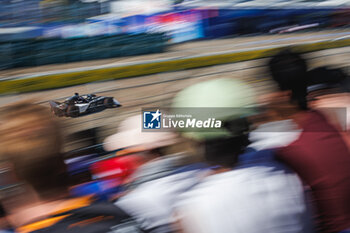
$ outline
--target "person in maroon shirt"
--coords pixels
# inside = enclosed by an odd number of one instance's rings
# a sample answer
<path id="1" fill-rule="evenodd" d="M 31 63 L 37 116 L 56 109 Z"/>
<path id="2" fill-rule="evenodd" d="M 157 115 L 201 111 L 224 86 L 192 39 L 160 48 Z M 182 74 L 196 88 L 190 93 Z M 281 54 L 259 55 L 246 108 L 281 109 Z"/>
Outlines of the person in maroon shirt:
<path id="1" fill-rule="evenodd" d="M 323 115 L 316 111 L 310 111 L 300 118 L 297 122 L 300 127 L 303 131 L 298 139 L 288 146 L 280 149 L 277 153 L 278 158 L 295 170 L 305 183 L 310 187 L 317 221 L 322 232 L 338 232 L 345 229 L 350 228 L 350 153 L 339 132 L 331 125 L 327 121 Z"/>
<path id="2" fill-rule="evenodd" d="M 277 158 L 292 168 L 309 188 L 311 192 L 311 197 L 316 219 L 317 230 L 321 232 L 342 232 L 350 229 L 350 151 L 341 134 L 337 128 L 327 120 L 325 116 L 319 111 L 313 109 L 309 109 L 308 88 L 311 78 L 315 79 L 307 69 L 306 61 L 299 55 L 288 50 L 284 50 L 276 55 L 270 60 L 269 67 L 273 78 L 280 87 L 280 91 L 275 92 L 265 99 L 268 103 L 267 108 L 271 115 L 277 116 L 281 119 L 293 119 L 298 125 L 302 131 L 299 138 L 288 146 L 278 149 L 276 153 Z M 324 72 L 320 78 L 323 82 L 327 79 L 326 75 L 332 76 L 332 74 Z M 322 91 L 318 91 L 318 95 L 322 95 Z"/>

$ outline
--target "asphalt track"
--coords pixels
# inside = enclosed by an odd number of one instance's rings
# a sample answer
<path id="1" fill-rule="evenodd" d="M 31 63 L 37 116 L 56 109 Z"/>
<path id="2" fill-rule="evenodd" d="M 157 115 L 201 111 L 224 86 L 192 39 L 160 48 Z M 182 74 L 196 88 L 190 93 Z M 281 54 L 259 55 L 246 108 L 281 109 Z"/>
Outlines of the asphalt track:
<path id="1" fill-rule="evenodd" d="M 115 133 L 118 125 L 125 117 L 136 114 L 141 112 L 141 107 L 160 107 L 169 106 L 174 95 L 180 90 L 194 83 L 201 81 L 225 77 L 239 79 L 251 85 L 254 89 L 257 96 L 270 91 L 276 87 L 271 83 L 265 65 L 268 59 L 261 59 L 257 60 L 221 65 L 173 72 L 166 72 L 152 75 L 123 79 L 101 82 L 95 82 L 82 85 L 51 90 L 16 95 L 0 96 L 0 106 L 22 99 L 31 99 L 44 105 L 49 107 L 47 101 L 52 99 L 59 100 L 71 95 L 75 92 L 83 93 L 95 93 L 106 96 L 112 96 L 118 99 L 124 106 L 117 109 L 108 109 L 102 112 L 76 118 L 59 118 L 65 128 L 66 133 L 69 134 L 80 130 L 98 127 L 101 127 L 99 138 L 102 141 L 104 137 Z M 348 67 L 350 63 L 350 47 L 332 49 L 309 53 L 305 56 L 309 58 L 311 67 L 322 65 L 326 65 L 338 67 Z M 197 49 L 199 55 L 205 53 L 211 53 L 220 50 L 228 49 L 225 44 L 230 47 L 232 45 L 226 40 L 216 40 L 214 41 L 205 41 L 194 43 L 177 45 L 179 50 L 187 51 L 188 48 L 190 53 L 195 54 Z M 289 39 L 300 35 L 293 34 L 288 37 L 276 37 L 260 40 L 263 37 L 257 37 L 247 38 L 244 43 L 251 49 L 261 46 L 271 46 L 271 43 L 291 43 Z M 141 60 L 150 55 L 136 57 L 126 58 L 122 61 L 132 60 L 137 61 Z M 303 34 L 303 40 L 311 39 L 313 41 L 315 39 L 313 34 L 308 36 Z M 343 32 L 339 34 L 331 38 L 335 39 L 350 33 L 350 32 Z M 217 44 L 217 47 L 211 47 L 210 44 Z M 164 54 L 152 55 L 155 56 L 164 56 Z M 99 65 L 100 61 L 96 61 L 95 65 Z M 259 42 L 263 41 L 263 45 Z"/>

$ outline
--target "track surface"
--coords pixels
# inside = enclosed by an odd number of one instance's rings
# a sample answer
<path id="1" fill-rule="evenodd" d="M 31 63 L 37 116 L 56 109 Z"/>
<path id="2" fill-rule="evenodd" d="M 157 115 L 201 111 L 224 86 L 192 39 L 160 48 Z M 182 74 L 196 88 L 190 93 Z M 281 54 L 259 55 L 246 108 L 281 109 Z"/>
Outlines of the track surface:
<path id="1" fill-rule="evenodd" d="M 47 101 L 52 99 L 59 100 L 72 95 L 77 91 L 81 94 L 88 93 L 95 93 L 106 96 L 112 96 L 118 99 L 124 106 L 117 109 L 108 109 L 102 112 L 77 118 L 60 118 L 65 128 L 66 133 L 68 134 L 85 129 L 100 127 L 103 129 L 100 133 L 100 140 L 107 136 L 116 132 L 119 122 L 128 116 L 135 114 L 140 113 L 142 107 L 156 107 L 169 106 L 174 95 L 180 90 L 196 82 L 224 77 L 240 79 L 252 85 L 255 90 L 256 96 L 270 91 L 275 87 L 270 81 L 265 65 L 267 61 L 266 59 L 236 63 L 183 71 L 163 73 L 152 75 L 126 79 L 94 83 L 46 91 L 16 95 L 17 96 L 4 96 L 0 97 L 0 106 L 13 102 L 20 99 L 33 99 L 37 102 L 49 107 Z M 327 65 L 339 67 L 348 67 L 350 63 L 350 47 L 342 48 L 321 51 L 308 54 L 311 66 Z M 200 52 L 207 48 L 207 51 L 213 49 L 208 45 L 214 41 L 199 42 L 199 47 L 203 46 Z M 254 37 L 245 43 L 255 43 Z M 215 42 L 221 45 L 221 39 Z M 179 46 L 185 47 L 188 45 L 184 44 Z"/>

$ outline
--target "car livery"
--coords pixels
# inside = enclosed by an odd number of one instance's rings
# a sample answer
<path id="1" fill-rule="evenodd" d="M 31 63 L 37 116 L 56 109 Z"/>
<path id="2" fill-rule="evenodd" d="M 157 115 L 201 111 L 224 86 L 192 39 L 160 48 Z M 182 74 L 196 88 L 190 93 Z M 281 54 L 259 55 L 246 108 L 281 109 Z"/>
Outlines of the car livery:
<path id="1" fill-rule="evenodd" d="M 61 117 L 76 117 L 87 114 L 97 112 L 104 110 L 108 108 L 116 108 L 122 105 L 113 97 L 108 97 L 93 95 L 95 94 L 81 95 L 81 96 L 76 92 L 75 95 L 66 99 L 64 102 L 49 101 L 50 107 L 51 105 L 51 110 L 56 116 Z"/>

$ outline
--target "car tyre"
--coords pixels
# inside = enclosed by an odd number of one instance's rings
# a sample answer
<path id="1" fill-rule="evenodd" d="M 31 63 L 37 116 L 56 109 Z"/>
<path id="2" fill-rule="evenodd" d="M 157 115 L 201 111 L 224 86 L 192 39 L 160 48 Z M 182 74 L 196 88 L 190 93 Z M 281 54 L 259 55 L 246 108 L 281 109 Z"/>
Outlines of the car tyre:
<path id="1" fill-rule="evenodd" d="M 68 105 L 67 112 L 67 116 L 76 117 L 80 116 L 79 115 L 79 108 L 76 106 L 70 105 L 69 107 Z"/>
<path id="2" fill-rule="evenodd" d="M 104 101 L 104 106 L 107 108 L 113 108 L 114 106 L 114 102 L 112 98 L 105 98 Z"/>

